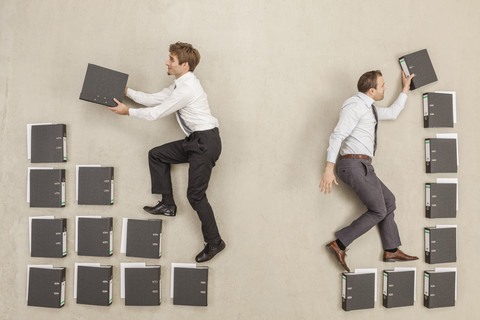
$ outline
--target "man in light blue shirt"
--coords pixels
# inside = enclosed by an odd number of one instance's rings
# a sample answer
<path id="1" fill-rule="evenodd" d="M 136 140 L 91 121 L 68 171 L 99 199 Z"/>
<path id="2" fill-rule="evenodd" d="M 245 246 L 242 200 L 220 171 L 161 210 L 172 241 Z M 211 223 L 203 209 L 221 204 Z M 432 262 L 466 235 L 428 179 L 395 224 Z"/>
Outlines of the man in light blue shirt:
<path id="1" fill-rule="evenodd" d="M 326 194 L 331 192 L 333 183 L 338 184 L 334 173 L 334 169 L 341 180 L 353 189 L 367 208 L 366 212 L 348 226 L 335 233 L 337 239 L 328 244 L 327 248 L 336 258 L 346 271 L 350 271 L 345 261 L 345 250 L 347 246 L 374 226 L 378 224 L 380 232 L 384 254 L 383 260 L 387 262 L 415 260 L 419 258 L 407 255 L 397 248 L 401 245 L 398 229 L 394 220 L 395 198 L 393 194 L 376 175 L 371 163 L 376 150 L 376 139 L 378 120 L 395 120 L 404 107 L 409 90 L 411 80 L 414 75 L 407 77 L 402 73 L 403 88 L 395 102 L 388 108 L 376 108 L 374 102 L 383 100 L 386 88 L 382 73 L 377 70 L 367 72 L 362 75 L 357 83 L 358 93 L 345 101 L 341 109 L 338 123 L 330 137 L 327 153 L 327 163 L 319 188 Z"/>

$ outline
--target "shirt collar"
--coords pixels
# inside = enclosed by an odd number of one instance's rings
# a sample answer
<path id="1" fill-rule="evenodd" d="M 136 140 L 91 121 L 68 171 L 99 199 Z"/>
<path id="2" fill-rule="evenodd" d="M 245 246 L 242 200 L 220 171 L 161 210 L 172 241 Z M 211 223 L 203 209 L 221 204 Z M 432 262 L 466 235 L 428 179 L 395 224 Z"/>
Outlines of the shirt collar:
<path id="1" fill-rule="evenodd" d="M 361 92 L 358 92 L 357 97 L 358 97 L 362 100 L 369 106 L 370 106 L 376 101 L 367 95 Z"/>
<path id="2" fill-rule="evenodd" d="M 179 78 L 177 79 L 175 79 L 175 85 L 177 86 L 185 82 L 186 81 L 195 77 L 193 73 L 190 71 L 186 73 Z"/>

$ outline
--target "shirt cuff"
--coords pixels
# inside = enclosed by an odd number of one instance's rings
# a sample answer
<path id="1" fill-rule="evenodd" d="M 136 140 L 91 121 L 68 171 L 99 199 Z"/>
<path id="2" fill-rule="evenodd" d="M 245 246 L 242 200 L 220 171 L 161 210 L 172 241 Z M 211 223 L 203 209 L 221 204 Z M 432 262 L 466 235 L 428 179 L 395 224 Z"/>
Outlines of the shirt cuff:
<path id="1" fill-rule="evenodd" d="M 135 94 L 137 92 L 129 88 L 127 90 L 126 96 L 133 100 L 133 97 Z"/>

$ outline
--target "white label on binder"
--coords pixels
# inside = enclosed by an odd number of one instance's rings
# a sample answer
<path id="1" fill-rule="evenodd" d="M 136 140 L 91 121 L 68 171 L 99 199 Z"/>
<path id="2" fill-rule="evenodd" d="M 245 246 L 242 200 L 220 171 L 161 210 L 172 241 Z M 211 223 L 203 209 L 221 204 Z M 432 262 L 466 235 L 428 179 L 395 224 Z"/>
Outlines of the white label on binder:
<path id="1" fill-rule="evenodd" d="M 158 244 L 159 252 L 159 258 L 162 254 L 161 244 L 162 240 L 162 233 L 160 233 L 159 236 L 159 246 Z"/>
<path id="2" fill-rule="evenodd" d="M 425 250 L 426 252 L 430 252 L 430 232 L 429 230 L 425 230 Z"/>
<path id="3" fill-rule="evenodd" d="M 431 188 L 431 187 L 428 183 L 426 186 L 426 206 L 429 207 L 431 206 L 430 202 L 431 194 L 430 196 Z"/>
<path id="4" fill-rule="evenodd" d="M 407 65 L 405 61 L 405 59 L 401 59 L 400 62 L 402 69 L 404 72 L 406 77 L 409 77 L 410 75 L 410 73 Z"/>
<path id="5" fill-rule="evenodd" d="M 427 117 L 428 115 L 428 94 L 427 94 L 423 96 L 423 100 L 424 116 Z"/>
<path id="6" fill-rule="evenodd" d="M 424 276 L 424 294 L 425 296 L 429 296 L 429 275 L 425 273 Z"/>
<path id="7" fill-rule="evenodd" d="M 342 274 L 342 298 L 345 299 L 346 297 L 346 276 L 343 276 Z"/>
<path id="8" fill-rule="evenodd" d="M 113 205 L 114 201 L 114 181 L 112 178 L 111 183 L 111 189 L 110 187 L 111 193 L 111 202 Z"/>
<path id="9" fill-rule="evenodd" d="M 64 205 L 66 204 L 66 196 L 65 194 L 66 186 L 65 182 L 62 182 L 61 189 L 61 204 Z"/>
<path id="10" fill-rule="evenodd" d="M 67 160 L 67 156 L 66 141 L 66 137 L 63 137 L 63 159 L 66 160 Z"/>
<path id="11" fill-rule="evenodd" d="M 112 297 L 113 280 L 111 279 L 109 282 L 109 303 L 112 303 L 113 298 Z"/>
<path id="12" fill-rule="evenodd" d="M 63 281 L 61 285 L 61 293 L 60 302 L 60 306 L 63 306 L 65 302 L 65 281 Z"/>
<path id="13" fill-rule="evenodd" d="M 66 233 L 67 232 L 63 232 L 62 237 L 63 238 L 62 241 L 62 255 L 66 255 L 67 253 L 66 240 L 67 242 Z"/>
<path id="14" fill-rule="evenodd" d="M 383 295 L 385 295 L 385 297 L 388 293 L 388 274 L 386 273 L 382 274 L 384 275 L 383 282 Z"/>
<path id="15" fill-rule="evenodd" d="M 109 245 L 109 253 L 112 254 L 113 254 L 113 231 L 110 231 L 110 233 L 109 238 L 110 236 Z"/>
<path id="16" fill-rule="evenodd" d="M 426 158 L 426 162 L 430 162 L 430 140 L 426 140 L 425 143 Z"/>

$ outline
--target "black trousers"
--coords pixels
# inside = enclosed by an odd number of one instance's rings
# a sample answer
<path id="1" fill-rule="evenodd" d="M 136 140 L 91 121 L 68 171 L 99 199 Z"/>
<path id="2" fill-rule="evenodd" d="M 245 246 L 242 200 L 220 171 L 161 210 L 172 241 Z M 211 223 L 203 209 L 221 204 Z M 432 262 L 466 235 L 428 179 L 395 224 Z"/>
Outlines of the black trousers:
<path id="1" fill-rule="evenodd" d="M 189 175 L 188 182 L 187 197 L 192 207 L 197 213 L 202 225 L 202 231 L 205 242 L 210 243 L 217 243 L 221 238 L 218 230 L 213 211 L 207 199 L 206 194 L 212 170 L 221 153 L 221 141 L 218 128 L 209 130 L 192 132 L 186 139 L 168 143 L 153 149 L 149 151 L 149 162 L 152 190 L 152 194 L 172 194 L 172 187 L 170 169 L 170 164 L 189 163 Z"/>

